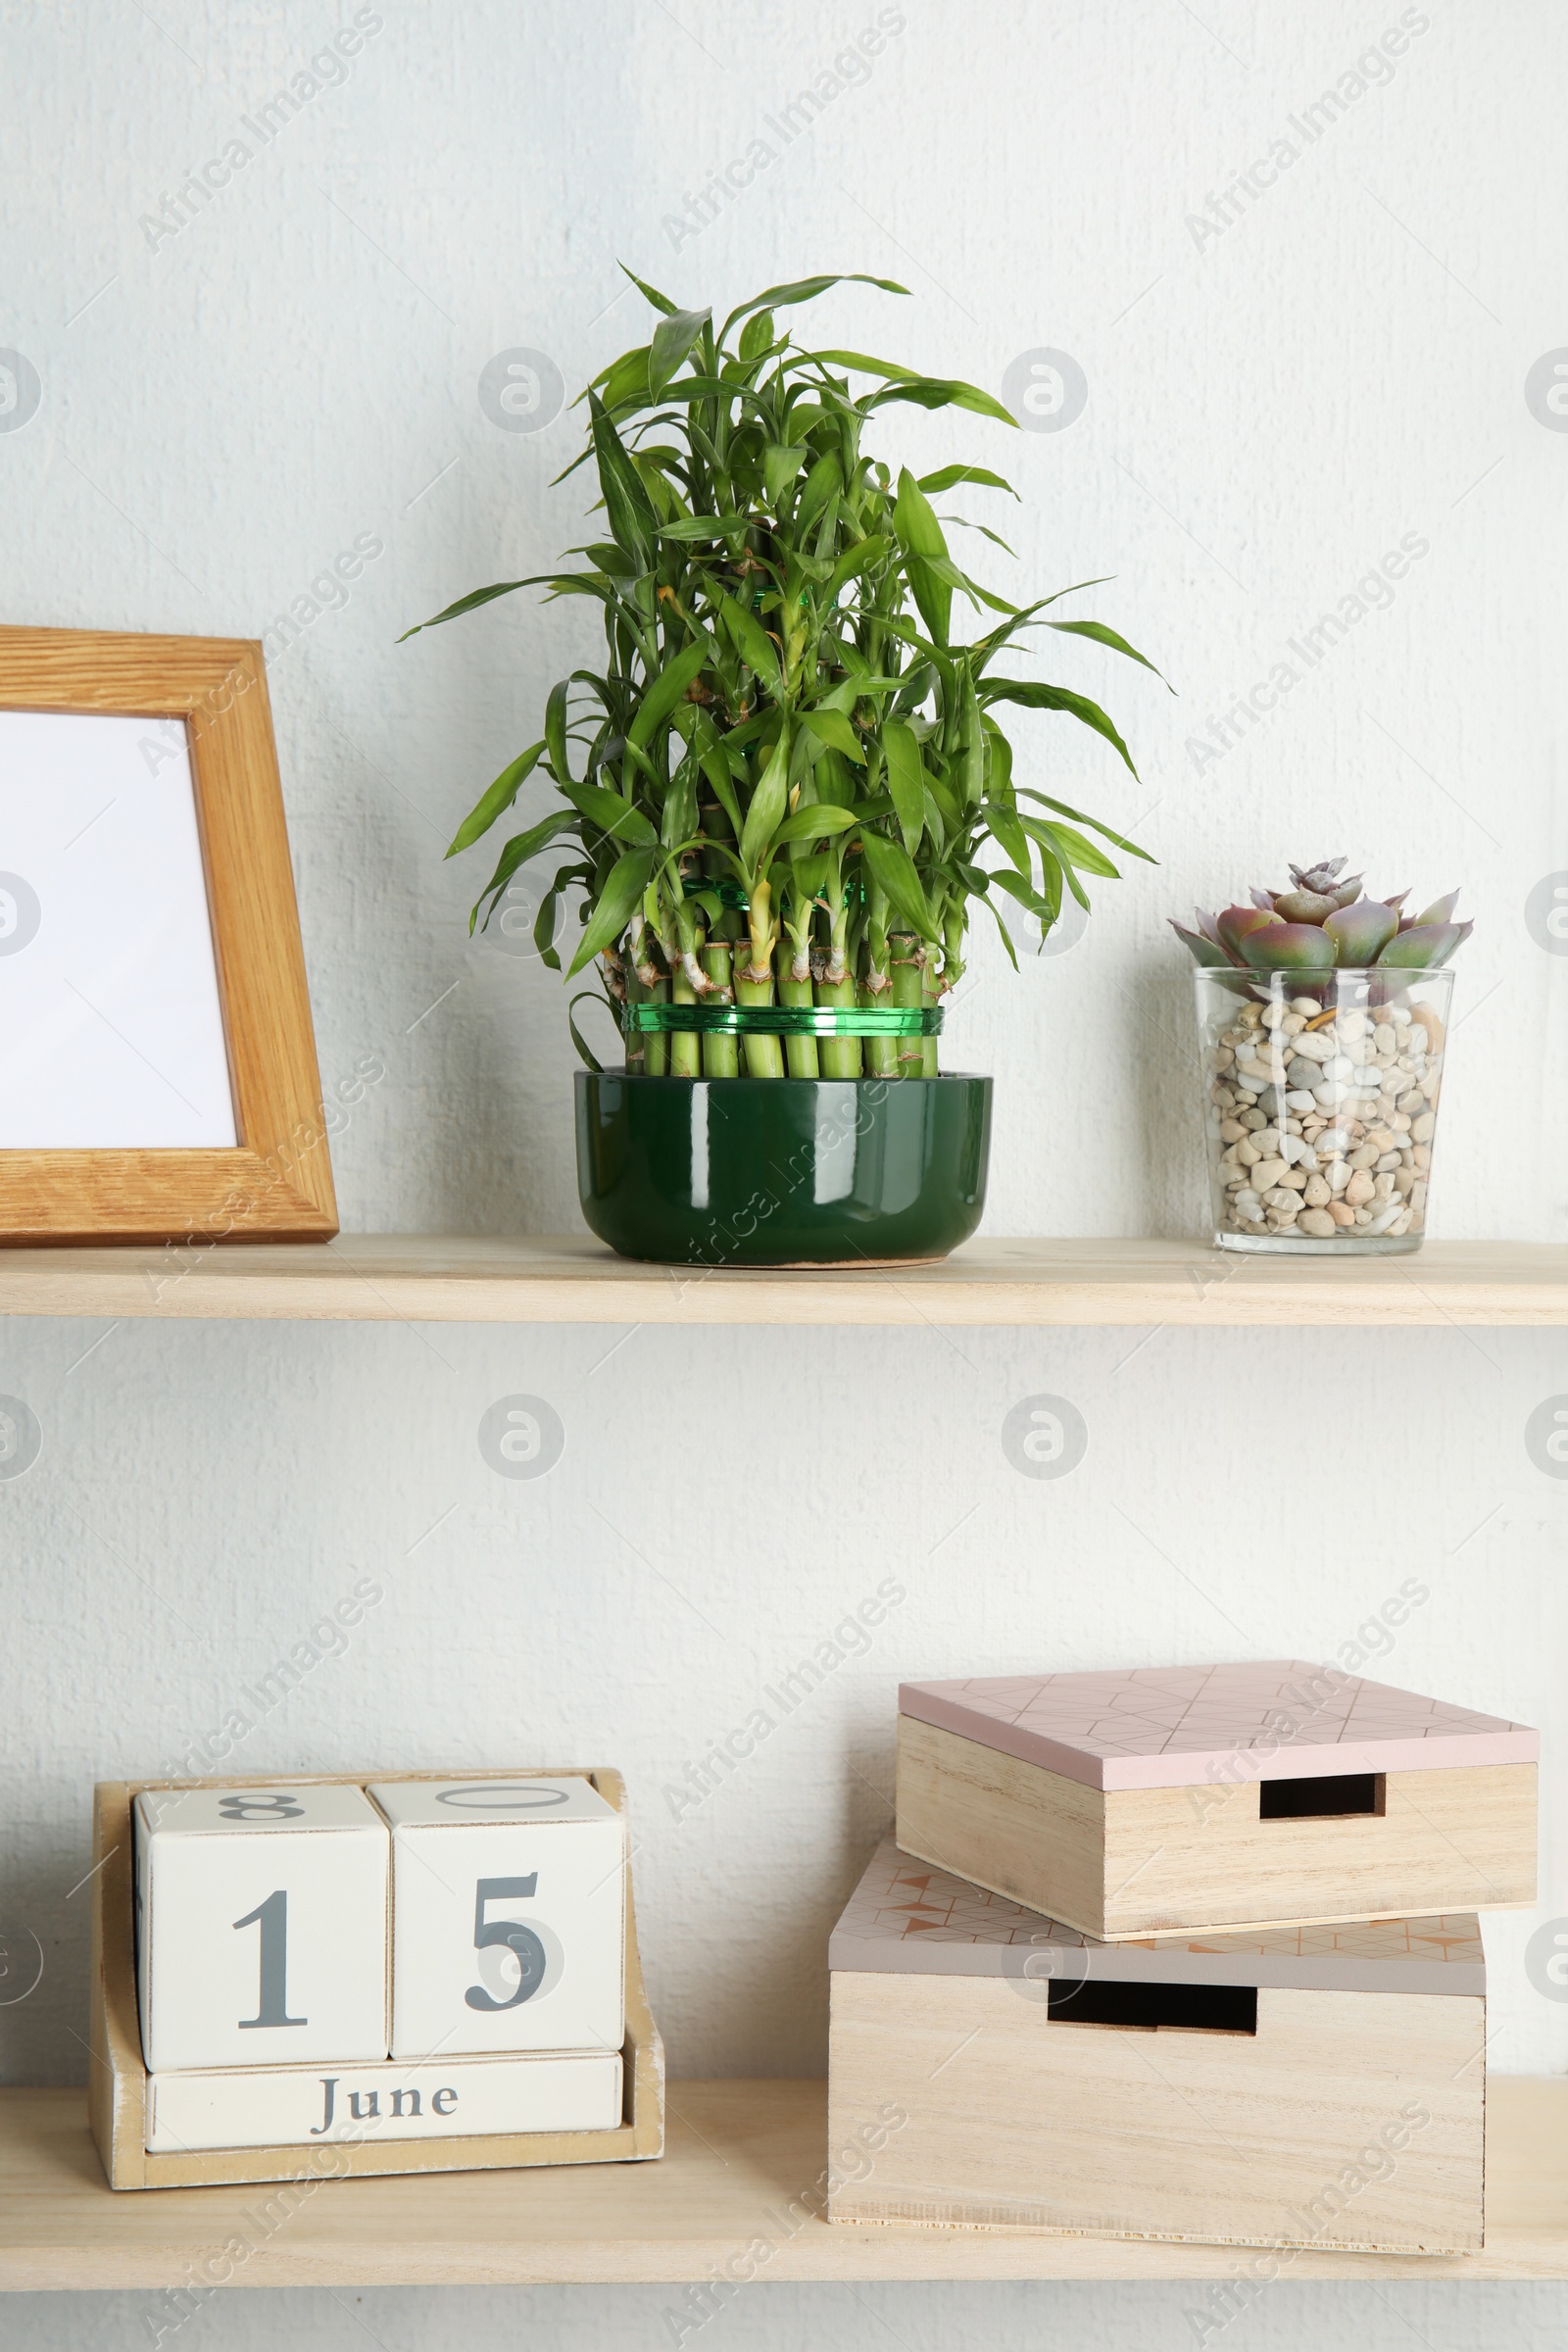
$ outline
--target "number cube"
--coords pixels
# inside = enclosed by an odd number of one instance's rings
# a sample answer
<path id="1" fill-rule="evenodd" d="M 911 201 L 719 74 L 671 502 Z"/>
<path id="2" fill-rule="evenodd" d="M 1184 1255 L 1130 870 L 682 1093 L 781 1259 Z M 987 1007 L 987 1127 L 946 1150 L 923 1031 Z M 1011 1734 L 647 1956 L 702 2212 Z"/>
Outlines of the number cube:
<path id="1" fill-rule="evenodd" d="M 338 1784 L 263 1789 L 209 1788 L 141 1791 L 133 1815 L 139 2007 L 144 2057 L 149 2071 L 383 2059 L 387 2051 L 389 1837 L 384 1822 L 360 1789 Z"/>
<path id="2" fill-rule="evenodd" d="M 620 1816 L 584 1778 L 384 1783 L 369 1789 L 391 1826 L 394 1886 L 392 2055 L 397 2059 L 488 2052 L 560 2049 L 619 2050 L 624 2034 L 624 1826 Z"/>

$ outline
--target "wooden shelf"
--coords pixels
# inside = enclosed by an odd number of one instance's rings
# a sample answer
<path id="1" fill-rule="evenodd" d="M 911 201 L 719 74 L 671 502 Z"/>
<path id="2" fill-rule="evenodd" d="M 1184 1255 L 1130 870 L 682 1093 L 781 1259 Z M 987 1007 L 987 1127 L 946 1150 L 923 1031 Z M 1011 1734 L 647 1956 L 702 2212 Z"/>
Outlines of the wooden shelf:
<path id="1" fill-rule="evenodd" d="M 111 2192 L 89 2137 L 81 2092 L 15 2089 L 0 2094 L 0 2288 L 150 2288 L 202 2282 L 204 2264 L 236 2237 L 252 2250 L 232 2267 L 232 2283 L 254 2285 L 606 2283 L 707 2281 L 760 2238 L 772 2249 L 756 2267 L 759 2282 L 1233 2278 L 1253 2258 L 1250 2249 L 1034 2234 L 830 2225 L 808 2216 L 825 2166 L 825 2086 L 820 2082 L 680 2082 L 671 2087 L 668 2155 L 653 2163 L 322 2181 L 264 2210 L 278 2191 L 257 2186 Z M 1481 2255 L 1426 2258 L 1301 2252 L 1283 2266 L 1289 2278 L 1568 2278 L 1568 2082 L 1500 2078 L 1488 2084 L 1487 2247 Z"/>
<path id="2" fill-rule="evenodd" d="M 1116 1326 L 1369 1325 L 1384 1328 L 1448 1326 L 1535 1327 L 1568 1325 L 1568 1247 L 1510 1243 L 1435 1243 L 1408 1256 L 1379 1259 L 1250 1258 L 1192 1243 L 1134 1240 L 1000 1240 L 971 1244 L 944 1262 L 887 1268 L 743 1270 L 667 1268 L 620 1260 L 588 1237 L 460 1238 L 347 1236 L 329 1244 L 241 1245 L 185 1250 L 128 1247 L 0 1250 L 0 1314 L 49 1316 L 592 1323 Z"/>

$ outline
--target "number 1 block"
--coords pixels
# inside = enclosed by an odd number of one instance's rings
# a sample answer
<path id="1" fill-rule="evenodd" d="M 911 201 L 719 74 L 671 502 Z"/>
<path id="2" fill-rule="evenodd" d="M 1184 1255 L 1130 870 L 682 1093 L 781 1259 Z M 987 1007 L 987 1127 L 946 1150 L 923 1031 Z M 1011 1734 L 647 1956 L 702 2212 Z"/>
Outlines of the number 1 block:
<path id="1" fill-rule="evenodd" d="M 337 1784 L 277 1788 L 143 1790 L 133 1811 L 139 2002 L 144 2058 L 149 2071 L 308 2064 L 316 2060 L 358 2061 L 385 2058 L 387 2047 L 389 1840 L 385 1824 L 360 1789 Z"/>
<path id="2" fill-rule="evenodd" d="M 619 2051 L 624 2035 L 624 1824 L 585 1778 L 378 1783 L 369 1791 L 392 1826 L 394 1892 L 392 2055 L 397 2060 L 490 2052 L 560 2050 Z"/>

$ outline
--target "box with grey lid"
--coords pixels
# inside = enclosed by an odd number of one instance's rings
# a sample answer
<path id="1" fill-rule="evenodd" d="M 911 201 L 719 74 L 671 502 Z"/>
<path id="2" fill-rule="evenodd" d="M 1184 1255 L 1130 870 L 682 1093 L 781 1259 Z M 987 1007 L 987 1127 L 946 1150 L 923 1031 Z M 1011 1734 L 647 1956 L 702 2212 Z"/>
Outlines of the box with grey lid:
<path id="1" fill-rule="evenodd" d="M 905 1849 L 1105 1940 L 1168 1932 L 1340 1921 L 1525 1905 L 1535 1902 L 1538 1733 L 1517 1723 L 1298 1660 L 1020 1675 L 903 1685 L 900 1694 L 896 1836 Z"/>
<path id="2" fill-rule="evenodd" d="M 829 2144 L 836 2167 L 830 2220 L 1421 2253 L 1471 2252 L 1482 2245 L 1486 1974 L 1477 1919 L 1467 1915 L 1104 1944 L 902 1852 L 889 1839 L 876 1853 L 830 1938 Z"/>

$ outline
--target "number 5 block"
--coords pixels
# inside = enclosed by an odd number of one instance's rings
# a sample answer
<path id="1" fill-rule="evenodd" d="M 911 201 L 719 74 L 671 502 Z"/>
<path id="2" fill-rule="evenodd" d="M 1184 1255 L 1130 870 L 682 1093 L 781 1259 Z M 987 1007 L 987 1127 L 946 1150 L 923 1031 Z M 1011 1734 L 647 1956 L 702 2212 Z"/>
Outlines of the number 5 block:
<path id="1" fill-rule="evenodd" d="M 358 1788 L 325 1785 L 277 1788 L 143 1790 L 133 1813 L 139 2000 L 144 2058 L 149 2071 L 309 2064 L 318 2059 L 369 2061 L 386 2055 L 389 1844 L 385 1824 Z"/>
<path id="2" fill-rule="evenodd" d="M 392 2057 L 560 2049 L 619 2051 L 623 2039 L 625 1838 L 622 1818 L 585 1779 L 375 1783 L 369 1791 L 391 1824 L 394 1890 Z"/>

